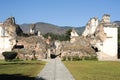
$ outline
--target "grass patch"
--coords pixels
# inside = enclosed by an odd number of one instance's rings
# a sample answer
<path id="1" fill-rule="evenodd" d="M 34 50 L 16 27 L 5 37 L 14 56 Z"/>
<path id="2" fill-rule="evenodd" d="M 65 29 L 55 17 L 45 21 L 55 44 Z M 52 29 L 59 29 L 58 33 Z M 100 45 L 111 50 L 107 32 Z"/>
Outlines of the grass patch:
<path id="1" fill-rule="evenodd" d="M 76 80 L 120 80 L 120 62 L 110 62 L 96 61 L 65 61 L 64 63 L 66 66 L 70 71 L 73 75 L 75 79 Z"/>
<path id="2" fill-rule="evenodd" d="M 0 61 L 0 80 L 34 80 L 34 79 L 43 67 L 44 67 L 45 63 L 46 62 L 40 61 L 18 61 L 10 62 Z"/>

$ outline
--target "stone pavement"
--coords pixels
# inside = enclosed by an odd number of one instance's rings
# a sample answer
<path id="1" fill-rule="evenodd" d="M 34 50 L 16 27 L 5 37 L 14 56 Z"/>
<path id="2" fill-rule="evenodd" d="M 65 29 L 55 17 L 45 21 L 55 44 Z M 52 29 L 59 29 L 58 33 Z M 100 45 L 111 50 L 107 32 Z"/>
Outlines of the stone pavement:
<path id="1" fill-rule="evenodd" d="M 55 58 L 57 59 L 51 59 L 46 65 L 43 69 L 38 75 L 35 80 L 75 80 L 71 74 L 61 61 L 59 58 Z"/>

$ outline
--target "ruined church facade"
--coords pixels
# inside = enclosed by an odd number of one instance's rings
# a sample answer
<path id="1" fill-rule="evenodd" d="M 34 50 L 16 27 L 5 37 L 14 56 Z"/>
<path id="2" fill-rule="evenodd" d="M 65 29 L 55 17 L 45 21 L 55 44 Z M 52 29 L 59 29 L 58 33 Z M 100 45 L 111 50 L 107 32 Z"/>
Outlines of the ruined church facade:
<path id="1" fill-rule="evenodd" d="M 30 27 L 30 34 L 35 34 L 36 32 L 36 25 L 35 24 L 31 24 Z"/>
<path id="2" fill-rule="evenodd" d="M 90 45 L 91 43 L 91 48 L 92 46 L 95 50 L 96 48 L 96 53 L 98 57 L 99 60 L 113 60 L 111 61 L 116 60 L 118 60 L 118 55 L 117 57 L 118 53 L 118 30 L 117 26 L 118 28 L 117 24 L 111 22 L 110 19 L 110 15 L 106 14 L 104 14 L 101 21 L 98 20 L 98 18 L 94 18 L 90 19 L 90 20 L 87 24 L 85 29 L 82 35 L 83 36 L 87 38 L 87 37 L 91 38 Z M 90 25 L 93 24 L 95 25 Z"/>
<path id="3" fill-rule="evenodd" d="M 78 33 L 76 32 L 74 28 L 73 28 L 70 34 L 71 34 L 70 37 L 70 42 L 73 43 L 75 42 L 77 37 L 79 37 Z"/>
<path id="4" fill-rule="evenodd" d="M 8 18 L 5 22 L 1 23 L 0 24 L 0 59 L 4 59 L 3 58 L 2 52 L 6 51 L 10 51 L 14 48 L 13 47 L 16 43 L 16 31 L 15 22 L 15 18 L 13 17 Z"/>

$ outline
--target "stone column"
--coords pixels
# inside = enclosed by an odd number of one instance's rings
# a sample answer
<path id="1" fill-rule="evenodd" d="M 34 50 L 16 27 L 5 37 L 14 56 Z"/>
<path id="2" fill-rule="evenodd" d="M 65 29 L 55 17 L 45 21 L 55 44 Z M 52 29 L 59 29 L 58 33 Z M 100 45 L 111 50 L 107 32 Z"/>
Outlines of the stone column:
<path id="1" fill-rule="evenodd" d="M 50 49 L 47 49 L 47 58 L 50 58 L 50 53 L 51 55 L 50 50 Z"/>

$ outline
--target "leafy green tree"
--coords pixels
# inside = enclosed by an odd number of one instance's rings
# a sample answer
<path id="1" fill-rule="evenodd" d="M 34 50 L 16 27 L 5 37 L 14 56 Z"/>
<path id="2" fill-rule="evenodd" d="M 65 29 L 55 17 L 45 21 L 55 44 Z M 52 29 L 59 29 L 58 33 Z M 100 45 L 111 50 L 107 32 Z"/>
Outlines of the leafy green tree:
<path id="1" fill-rule="evenodd" d="M 70 30 L 67 30 L 65 34 L 59 34 L 49 33 L 42 35 L 45 37 L 43 38 L 48 38 L 49 35 L 51 38 L 51 40 L 57 40 L 62 41 L 66 41 L 70 40 L 70 35 L 72 34 L 70 34 L 72 30 L 73 29 L 68 29 Z"/>
<path id="2" fill-rule="evenodd" d="M 66 36 L 66 40 L 70 40 L 71 33 L 72 29 L 68 29 L 70 30 L 67 30 L 65 34 Z"/>

